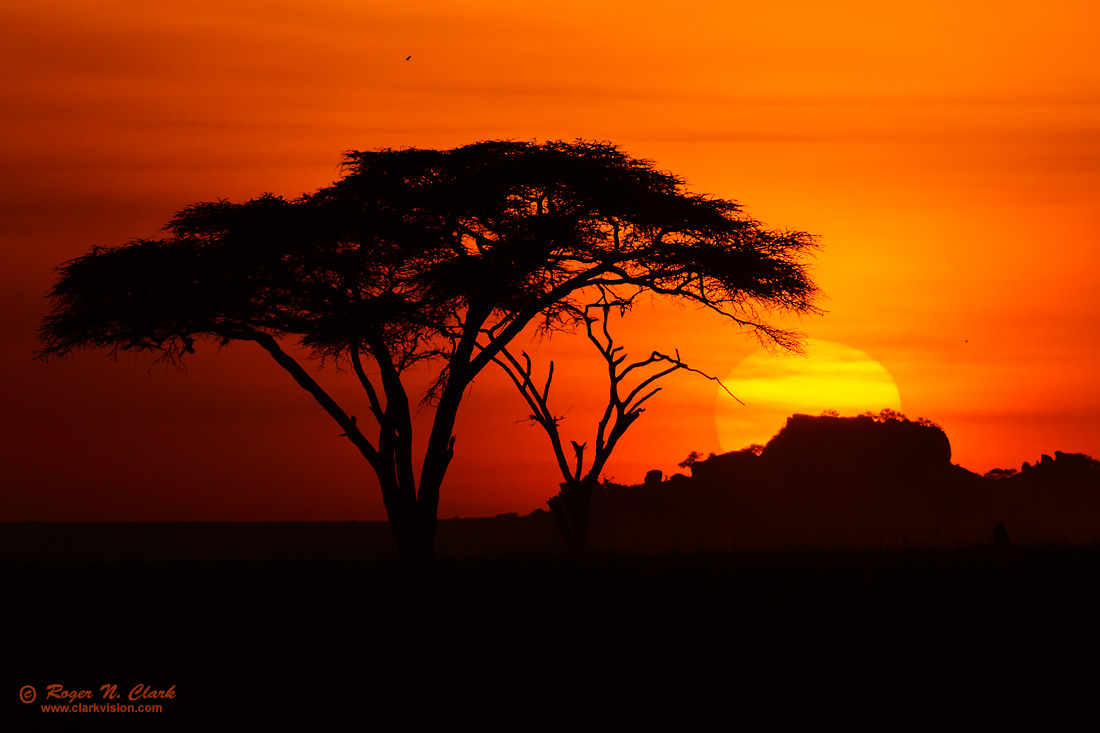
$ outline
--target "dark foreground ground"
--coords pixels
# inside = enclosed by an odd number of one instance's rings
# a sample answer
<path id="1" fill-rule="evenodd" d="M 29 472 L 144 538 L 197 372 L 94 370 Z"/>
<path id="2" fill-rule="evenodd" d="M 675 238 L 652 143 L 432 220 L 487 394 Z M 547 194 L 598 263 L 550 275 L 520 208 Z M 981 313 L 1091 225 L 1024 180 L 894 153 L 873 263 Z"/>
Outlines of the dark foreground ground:
<path id="1" fill-rule="evenodd" d="M 92 702 L 103 703 L 100 686 L 117 683 L 121 703 L 136 683 L 176 691 L 155 721 L 144 717 L 141 729 L 154 730 L 220 717 L 270 719 L 294 711 L 324 720 L 336 710 L 352 711 L 359 722 L 427 714 L 466 718 L 517 700 L 532 714 L 625 704 L 637 712 L 658 701 L 708 700 L 735 715 L 744 706 L 775 705 L 779 715 L 822 695 L 857 706 L 892 695 L 920 705 L 950 697 L 1001 708 L 1014 698 L 1092 700 L 1100 677 L 1100 547 L 1034 546 L 1001 550 L 985 546 L 948 549 L 790 550 L 758 553 L 595 554 L 577 561 L 546 552 L 443 559 L 430 568 L 408 568 L 391 559 L 282 559 L 87 561 L 77 558 L 2 563 L 8 642 L 5 653 L 4 708 L 30 726 L 46 718 L 39 708 L 49 684 L 93 692 Z M 18 703 L 17 690 L 35 687 L 36 703 Z"/>

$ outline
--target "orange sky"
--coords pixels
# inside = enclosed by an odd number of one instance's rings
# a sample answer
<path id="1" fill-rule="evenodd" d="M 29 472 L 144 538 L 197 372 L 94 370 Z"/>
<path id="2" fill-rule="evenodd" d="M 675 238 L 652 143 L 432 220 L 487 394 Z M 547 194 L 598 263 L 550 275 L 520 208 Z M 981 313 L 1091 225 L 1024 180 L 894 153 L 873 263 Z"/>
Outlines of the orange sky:
<path id="1" fill-rule="evenodd" d="M 828 314 L 801 323 L 809 336 L 858 348 L 886 367 L 896 380 L 904 412 L 940 422 L 952 440 L 955 461 L 975 471 L 1019 464 L 1056 449 L 1100 455 L 1100 390 L 1094 378 L 1100 351 L 1100 11 L 1090 2 L 771 2 L 758 4 L 617 2 L 372 4 L 353 1 L 255 2 L 23 2 L 0 5 L 3 109 L 0 119 L 0 291 L 5 489 L 0 519 L 340 519 L 384 516 L 366 465 L 312 400 L 250 345 L 201 350 L 182 374 L 149 367 L 148 360 L 80 353 L 73 364 L 31 361 L 54 266 L 91 248 L 155 235 L 175 210 L 195 201 L 250 198 L 266 191 L 293 196 L 333 181 L 342 150 L 400 146 L 449 147 L 489 138 L 609 140 L 687 179 L 690 189 L 737 200 L 766 225 L 810 231 L 822 237 L 815 272 Z M 456 457 L 442 497 L 440 516 L 532 511 L 556 485 L 545 437 L 521 423 L 522 403 L 495 374 L 477 383 L 460 419 Z M 677 375 L 627 436 L 604 475 L 637 482 L 650 467 L 671 473 L 687 452 L 719 450 L 713 384 Z M 725 376 L 752 347 L 713 318 L 659 306 L 635 311 L 621 332 L 634 353 L 677 348 L 692 365 Z M 559 353 L 558 405 L 580 441 L 599 406 L 588 343 L 556 338 L 539 358 Z M 326 385 L 354 400 L 353 387 L 326 373 Z"/>

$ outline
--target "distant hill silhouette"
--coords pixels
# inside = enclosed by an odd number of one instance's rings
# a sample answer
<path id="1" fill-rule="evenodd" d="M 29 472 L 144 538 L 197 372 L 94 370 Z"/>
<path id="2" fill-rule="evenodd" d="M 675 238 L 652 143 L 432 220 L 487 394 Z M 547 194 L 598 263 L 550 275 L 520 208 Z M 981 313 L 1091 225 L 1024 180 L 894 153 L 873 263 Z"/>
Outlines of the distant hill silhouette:
<path id="1" fill-rule="evenodd" d="M 691 476 L 650 471 L 640 486 L 600 483 L 593 497 L 591 549 L 652 550 L 711 548 L 750 549 L 794 545 L 947 545 L 977 543 L 1006 547 L 1038 542 L 1100 543 L 1100 462 L 1085 455 L 1056 452 L 1020 469 L 994 469 L 983 477 L 951 463 L 951 445 L 943 429 L 926 421 L 910 421 L 890 412 L 875 416 L 845 417 L 794 415 L 768 444 L 691 462 Z M 392 554 L 392 536 L 385 522 L 163 523 L 138 524 L 42 523 L 0 524 L 0 561 L 118 562 L 136 558 L 165 561 L 362 559 Z M 491 518 L 439 520 L 438 551 L 443 556 L 486 556 L 560 548 L 562 542 L 554 518 L 544 509 L 523 517 L 511 513 Z"/>
<path id="2" fill-rule="evenodd" d="M 1084 455 L 1058 453 L 1020 471 L 1000 470 L 983 477 L 951 463 L 950 440 L 941 428 L 927 421 L 911 421 L 890 412 L 879 416 L 846 417 L 794 415 L 765 447 L 712 456 L 690 464 L 691 476 L 675 475 L 659 484 L 650 478 L 644 486 L 624 487 L 605 483 L 593 505 L 593 540 L 620 547 L 744 547 L 802 544 L 867 544 L 993 542 L 993 527 L 1002 522 L 1015 541 L 1100 541 L 1100 463 Z"/>

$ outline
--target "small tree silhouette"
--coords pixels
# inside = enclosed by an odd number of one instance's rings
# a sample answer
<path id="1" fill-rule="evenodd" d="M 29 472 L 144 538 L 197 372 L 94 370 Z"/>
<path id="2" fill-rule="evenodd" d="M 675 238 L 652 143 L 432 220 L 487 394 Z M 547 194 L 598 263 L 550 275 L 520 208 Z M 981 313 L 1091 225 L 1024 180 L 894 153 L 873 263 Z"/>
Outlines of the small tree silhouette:
<path id="1" fill-rule="evenodd" d="M 586 306 L 600 294 L 625 302 L 645 291 L 708 308 L 780 347 L 798 348 L 798 336 L 759 319 L 756 307 L 810 314 L 816 293 L 801 257 L 816 244 L 809 234 L 763 229 L 733 202 L 686 193 L 681 180 L 606 143 L 486 141 L 449 150 L 404 149 L 348 153 L 341 181 L 294 200 L 268 195 L 240 204 L 221 201 L 195 204 L 178 212 L 168 225 L 169 237 L 101 248 L 64 264 L 50 295 L 55 306 L 41 328 L 44 360 L 87 347 L 150 352 L 173 363 L 193 353 L 205 336 L 221 343 L 250 341 L 266 351 L 334 420 L 377 475 L 397 547 L 405 558 L 432 556 L 440 489 L 455 448 L 454 426 L 469 385 L 488 364 L 505 359 L 506 347 L 531 324 L 544 332 L 570 330 L 589 320 Z M 309 358 L 349 365 L 362 387 L 371 421 L 357 421 L 285 347 L 287 341 L 306 348 Z M 420 402 L 433 410 L 428 442 L 419 462 L 414 454 L 412 408 L 406 376 L 417 364 L 430 368 L 433 377 Z M 627 426 L 638 414 L 636 401 L 618 407 Z M 677 360 L 655 354 L 647 363 L 677 366 Z"/>
<path id="2" fill-rule="evenodd" d="M 693 372 L 718 383 L 735 399 L 718 379 L 692 368 L 682 361 L 678 352 L 673 357 L 654 351 L 645 359 L 627 364 L 623 347 L 615 345 L 608 326 L 611 308 L 618 308 L 621 313 L 629 307 L 629 302 L 606 301 L 585 307 L 585 331 L 607 364 L 609 383 L 608 402 L 597 425 L 594 443 L 586 465 L 584 452 L 588 444 L 571 441 L 574 453 L 572 467 L 563 446 L 560 428 L 562 418 L 552 413 L 548 404 L 554 368 L 551 361 L 546 380 L 540 390 L 533 378 L 532 361 L 527 352 L 521 352 L 522 362 L 505 347 L 494 360 L 509 376 L 532 411 L 529 420 L 543 428 L 550 440 L 563 481 L 558 494 L 548 500 L 568 549 L 577 554 L 584 552 L 590 526 L 590 507 L 592 494 L 606 463 L 626 431 L 644 412 L 642 405 L 662 389 L 654 383 L 679 370 Z M 632 388 L 627 377 L 637 378 Z"/>
<path id="3" fill-rule="evenodd" d="M 696 463 L 700 461 L 703 457 L 699 452 L 692 450 L 685 459 L 677 464 L 681 468 L 689 469 Z"/>

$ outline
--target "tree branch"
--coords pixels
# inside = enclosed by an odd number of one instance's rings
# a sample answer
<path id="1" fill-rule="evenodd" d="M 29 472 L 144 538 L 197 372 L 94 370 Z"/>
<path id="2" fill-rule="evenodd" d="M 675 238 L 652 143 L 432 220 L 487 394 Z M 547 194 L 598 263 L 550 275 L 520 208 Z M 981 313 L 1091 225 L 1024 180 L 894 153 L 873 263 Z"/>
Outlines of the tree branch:
<path id="1" fill-rule="evenodd" d="M 351 349 L 351 359 L 354 371 L 368 397 L 372 411 L 380 425 L 384 423 L 385 419 L 385 413 L 372 382 L 366 374 L 362 366 L 359 347 L 356 346 Z"/>
<path id="2" fill-rule="evenodd" d="M 310 393 L 326 412 L 344 429 L 346 437 L 353 443 L 376 471 L 381 471 L 380 454 L 357 427 L 355 418 L 348 415 L 309 374 L 300 364 L 286 353 L 271 335 L 258 331 L 238 327 L 230 330 L 235 332 L 232 337 L 254 341 L 268 352 L 280 366 L 290 374 L 300 386 Z"/>
<path id="3" fill-rule="evenodd" d="M 551 442 L 558 466 L 565 476 L 570 475 L 558 427 L 559 419 L 554 417 L 548 407 L 547 401 L 553 373 L 552 362 L 547 380 L 541 394 L 536 390 L 532 377 L 531 358 L 524 352 L 525 365 L 521 365 L 505 347 L 498 353 L 504 356 L 508 363 L 495 356 L 492 361 L 500 366 L 512 380 L 532 411 L 531 418 L 543 428 Z"/>

